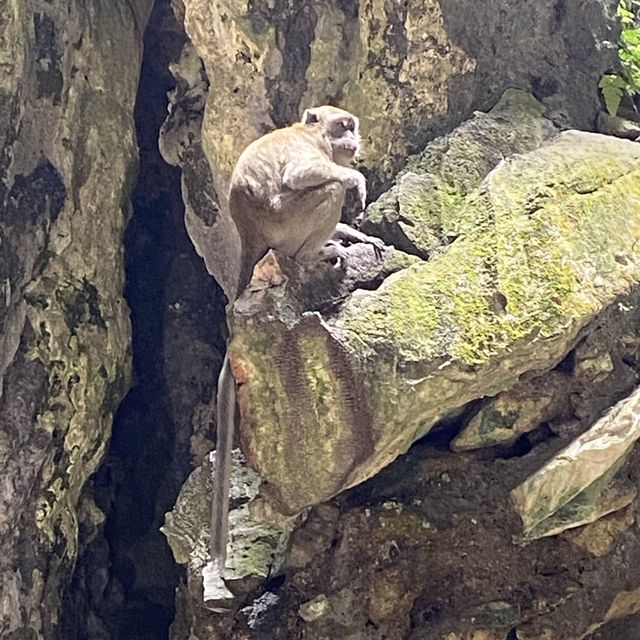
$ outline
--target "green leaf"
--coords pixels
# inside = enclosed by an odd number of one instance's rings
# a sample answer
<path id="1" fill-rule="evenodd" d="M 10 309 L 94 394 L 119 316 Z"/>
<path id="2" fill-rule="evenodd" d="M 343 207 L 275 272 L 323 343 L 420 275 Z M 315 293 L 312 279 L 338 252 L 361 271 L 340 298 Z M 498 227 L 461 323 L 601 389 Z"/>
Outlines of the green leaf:
<path id="1" fill-rule="evenodd" d="M 626 9 L 621 5 L 617 8 L 617 13 L 621 20 L 622 24 L 629 24 L 633 22 L 634 18 L 634 14 L 630 11 Z"/>
<path id="2" fill-rule="evenodd" d="M 640 28 L 634 28 L 632 29 L 626 29 L 621 32 L 620 39 L 623 45 L 628 45 L 632 47 L 640 45 Z"/>
<path id="3" fill-rule="evenodd" d="M 603 75 L 598 85 L 601 90 L 602 91 L 608 113 L 612 116 L 616 116 L 622 97 L 624 88 L 626 87 L 625 81 L 617 75 Z"/>

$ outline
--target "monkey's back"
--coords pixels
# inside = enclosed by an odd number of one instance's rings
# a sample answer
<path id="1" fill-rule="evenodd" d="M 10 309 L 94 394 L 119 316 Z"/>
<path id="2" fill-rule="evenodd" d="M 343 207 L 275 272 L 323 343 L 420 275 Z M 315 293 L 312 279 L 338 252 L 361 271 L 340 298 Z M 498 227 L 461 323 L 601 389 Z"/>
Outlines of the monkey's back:
<path id="1" fill-rule="evenodd" d="M 230 213 L 244 243 L 260 244 L 294 255 L 309 234 L 308 213 L 317 206 L 310 189 L 293 191 L 284 186 L 284 173 L 288 165 L 295 164 L 332 161 L 330 145 L 315 132 L 297 122 L 290 127 L 276 130 L 251 143 L 240 156 L 232 174 L 229 201 Z"/>
<path id="2" fill-rule="evenodd" d="M 317 134 L 300 123 L 296 123 L 292 126 L 272 131 L 248 145 L 240 156 L 232 172 L 230 190 L 230 201 L 240 196 L 249 195 L 253 205 L 272 207 L 271 198 L 283 190 L 283 179 L 285 168 L 291 163 L 307 162 L 314 157 L 321 161 L 331 160 L 330 146 Z M 237 212 L 232 211 L 232 216 Z"/>

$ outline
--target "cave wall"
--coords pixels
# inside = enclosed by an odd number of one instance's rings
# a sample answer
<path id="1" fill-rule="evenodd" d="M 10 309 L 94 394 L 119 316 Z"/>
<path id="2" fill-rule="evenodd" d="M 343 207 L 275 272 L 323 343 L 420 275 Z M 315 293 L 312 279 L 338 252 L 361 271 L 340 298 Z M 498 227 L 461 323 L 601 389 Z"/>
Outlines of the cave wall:
<path id="1" fill-rule="evenodd" d="M 490 109 L 507 88 L 524 89 L 543 101 L 551 119 L 559 125 L 592 130 L 600 107 L 597 84 L 602 74 L 615 65 L 616 47 L 615 0 L 593 0 L 529 2 L 525 0 L 477 3 L 466 0 L 410 0 L 402 3 L 385 0 L 250 0 L 174 0 L 173 5 L 195 51 L 172 69 L 175 75 L 189 82 L 194 55 L 201 59 L 210 84 L 200 130 L 194 131 L 191 105 L 170 112 L 162 152 L 188 174 L 198 172 L 203 154 L 193 152 L 196 140 L 208 160 L 211 171 L 205 197 L 191 185 L 185 185 L 184 193 L 190 234 L 207 267 L 226 291 L 233 286 L 238 238 L 224 211 L 212 211 L 210 200 L 224 200 L 232 167 L 241 150 L 260 134 L 298 119 L 305 107 L 331 102 L 359 115 L 364 152 L 359 167 L 366 176 L 371 200 L 378 196 L 405 163 L 408 155 L 420 151 L 429 140 L 451 130 L 478 109 Z"/>
<path id="2" fill-rule="evenodd" d="M 137 179 L 132 195 L 132 211 L 124 237 L 126 282 L 124 294 L 130 309 L 132 329 L 133 384 L 115 413 L 112 438 L 103 464 L 86 489 L 105 516 L 104 526 L 82 528 L 80 539 L 82 550 L 63 604 L 61 637 L 65 639 L 155 640 L 166 636 L 175 613 L 175 589 L 182 575 L 160 530 L 165 512 L 170 509 L 189 471 L 212 447 L 215 384 L 223 352 L 224 303 L 220 289 L 206 271 L 187 234 L 181 191 L 181 172 L 164 161 L 159 152 L 158 134 L 167 112 L 168 93 L 175 88 L 169 68 L 180 55 L 185 36 L 166 0 L 155 1 L 144 37 L 144 52 L 134 114 L 140 159 Z"/>
<path id="3" fill-rule="evenodd" d="M 130 326 L 127 306 L 123 298 L 124 278 L 123 234 L 129 211 L 129 199 L 136 174 L 137 152 L 133 113 L 142 53 L 142 38 L 152 0 L 72 1 L 61 3 L 3 0 L 0 5 L 0 206 L 3 212 L 0 227 L 0 336 L 0 374 L 3 382 L 0 400 L 0 464 L 3 480 L 0 487 L 0 630 L 2 638 L 53 638 L 58 621 L 61 594 L 77 556 L 79 519 L 98 523 L 104 515 L 85 499 L 80 516 L 77 510 L 83 486 L 102 461 L 109 440 L 113 414 L 130 382 Z"/>

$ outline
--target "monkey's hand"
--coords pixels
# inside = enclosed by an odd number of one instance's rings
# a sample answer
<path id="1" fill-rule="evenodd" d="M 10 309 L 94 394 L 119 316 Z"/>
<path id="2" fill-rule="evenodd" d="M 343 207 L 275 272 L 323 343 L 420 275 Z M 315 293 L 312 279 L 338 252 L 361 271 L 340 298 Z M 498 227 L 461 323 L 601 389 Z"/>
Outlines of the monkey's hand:
<path id="1" fill-rule="evenodd" d="M 341 182 L 349 189 L 353 188 L 357 189 L 361 207 L 364 210 L 366 203 L 366 180 L 363 174 L 354 169 L 344 168 L 344 177 Z"/>

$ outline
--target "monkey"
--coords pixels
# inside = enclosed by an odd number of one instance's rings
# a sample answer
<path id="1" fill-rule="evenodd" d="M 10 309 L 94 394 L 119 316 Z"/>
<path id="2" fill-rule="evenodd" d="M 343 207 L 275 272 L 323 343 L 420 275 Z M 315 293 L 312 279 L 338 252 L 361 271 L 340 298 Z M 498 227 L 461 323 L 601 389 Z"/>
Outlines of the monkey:
<path id="1" fill-rule="evenodd" d="M 305 110 L 301 121 L 288 127 L 277 129 L 252 142 L 241 154 L 232 173 L 228 200 L 229 212 L 241 238 L 241 252 L 237 285 L 228 307 L 230 312 L 235 301 L 251 280 L 254 268 L 270 248 L 279 251 L 301 263 L 332 259 L 345 260 L 346 252 L 338 240 L 371 243 L 379 256 L 385 245 L 382 241 L 339 222 L 347 190 L 356 189 L 362 210 L 366 203 L 366 179 L 361 173 L 350 166 L 360 149 L 359 119 L 346 111 L 332 106 L 321 106 Z M 216 462 L 214 481 L 210 546 L 212 560 L 222 572 L 226 558 L 232 440 L 235 423 L 235 383 L 226 353 L 218 382 Z"/>

